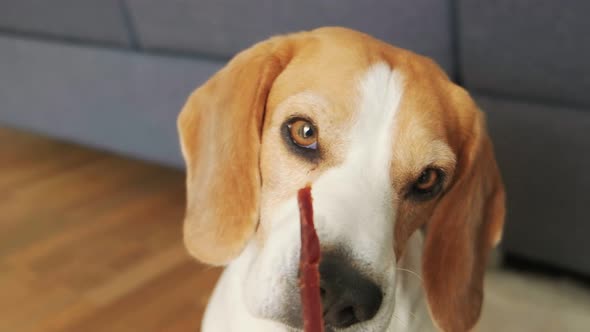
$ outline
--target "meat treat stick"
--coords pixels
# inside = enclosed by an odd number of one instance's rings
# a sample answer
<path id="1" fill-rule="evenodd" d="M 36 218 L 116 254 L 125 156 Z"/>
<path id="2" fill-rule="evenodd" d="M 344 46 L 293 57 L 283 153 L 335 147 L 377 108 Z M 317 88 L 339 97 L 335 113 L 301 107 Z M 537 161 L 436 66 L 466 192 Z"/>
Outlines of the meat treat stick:
<path id="1" fill-rule="evenodd" d="M 320 257 L 320 249 L 319 240 L 314 227 L 311 188 L 308 184 L 306 187 L 299 190 L 298 195 L 298 202 L 300 214 L 301 234 L 300 271 L 300 277 L 299 282 L 304 325 L 304 332 L 324 332 L 324 326 L 322 312 L 320 290 L 320 277 L 318 268 Z"/>

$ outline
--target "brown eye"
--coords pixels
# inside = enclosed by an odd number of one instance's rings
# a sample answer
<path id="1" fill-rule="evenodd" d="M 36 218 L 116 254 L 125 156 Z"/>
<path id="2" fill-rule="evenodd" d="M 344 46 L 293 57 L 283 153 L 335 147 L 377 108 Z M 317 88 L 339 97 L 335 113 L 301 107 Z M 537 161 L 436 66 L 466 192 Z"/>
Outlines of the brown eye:
<path id="1" fill-rule="evenodd" d="M 442 182 L 444 174 L 441 170 L 434 168 L 430 167 L 425 169 L 414 183 L 411 188 L 409 195 L 417 199 L 425 200 L 433 197 L 441 191 L 442 187 Z"/>
<path id="2" fill-rule="evenodd" d="M 317 149 L 317 130 L 314 125 L 310 122 L 306 120 L 302 119 L 297 119 L 288 125 L 289 134 L 291 139 L 297 146 L 308 149 L 315 150 Z"/>
<path id="3" fill-rule="evenodd" d="M 439 175 L 437 171 L 434 169 L 430 168 L 423 171 L 418 179 L 415 184 L 416 189 L 422 190 L 426 191 L 432 188 L 437 184 Z"/>

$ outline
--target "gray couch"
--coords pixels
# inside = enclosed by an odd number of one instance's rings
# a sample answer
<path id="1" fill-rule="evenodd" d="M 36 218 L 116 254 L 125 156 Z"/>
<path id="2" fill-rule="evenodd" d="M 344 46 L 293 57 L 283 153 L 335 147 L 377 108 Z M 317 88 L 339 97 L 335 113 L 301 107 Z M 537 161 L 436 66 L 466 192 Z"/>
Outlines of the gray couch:
<path id="1" fill-rule="evenodd" d="M 572 0 L 558 1 L 406 0 L 259 0 L 241 1 L 219 0 L 0 0 L 0 124 L 27 129 L 140 158 L 182 167 L 175 129 L 175 118 L 187 95 L 219 68 L 237 51 L 271 35 L 328 25 L 343 25 L 363 31 L 392 43 L 432 57 L 458 82 L 470 90 L 487 113 L 509 196 L 508 224 L 503 248 L 507 252 L 590 275 L 590 223 L 590 171 L 590 38 L 589 2 Z"/>

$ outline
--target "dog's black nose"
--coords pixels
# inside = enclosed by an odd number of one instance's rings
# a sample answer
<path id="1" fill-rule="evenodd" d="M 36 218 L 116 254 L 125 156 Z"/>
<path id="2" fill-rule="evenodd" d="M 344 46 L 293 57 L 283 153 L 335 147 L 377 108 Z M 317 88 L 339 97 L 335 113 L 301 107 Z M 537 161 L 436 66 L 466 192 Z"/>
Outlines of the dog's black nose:
<path id="1" fill-rule="evenodd" d="M 326 324 L 337 328 L 345 328 L 357 323 L 369 320 L 375 316 L 381 305 L 383 296 L 379 287 L 373 282 L 362 275 L 349 263 L 349 259 L 341 255 L 327 254 L 322 256 L 319 268 L 321 276 L 320 283 L 321 288 L 322 306 L 324 313 L 324 319 Z"/>

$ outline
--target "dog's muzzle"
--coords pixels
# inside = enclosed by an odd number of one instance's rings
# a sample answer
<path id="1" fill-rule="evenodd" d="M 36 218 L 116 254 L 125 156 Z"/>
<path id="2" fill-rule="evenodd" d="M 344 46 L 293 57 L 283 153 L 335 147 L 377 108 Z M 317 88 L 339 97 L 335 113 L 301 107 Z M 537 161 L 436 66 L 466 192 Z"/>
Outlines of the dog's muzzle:
<path id="1" fill-rule="evenodd" d="M 349 258 L 342 254 L 322 253 L 320 264 L 320 289 L 324 322 L 328 327 L 345 328 L 372 319 L 379 310 L 383 299 L 382 291 L 375 283 L 366 277 L 351 264 Z M 294 328 L 302 328 L 303 325 L 299 293 L 294 291 L 288 300 L 292 305 L 287 305 L 287 312 L 284 323 Z"/>

